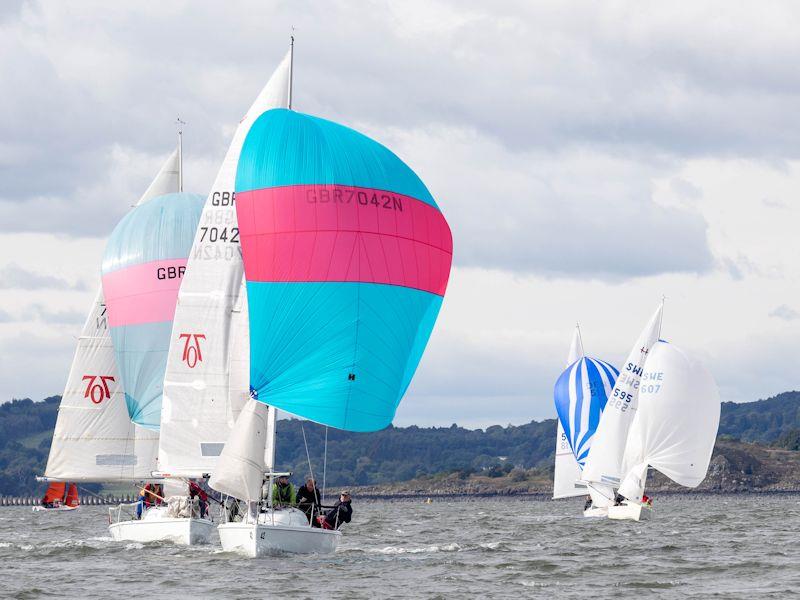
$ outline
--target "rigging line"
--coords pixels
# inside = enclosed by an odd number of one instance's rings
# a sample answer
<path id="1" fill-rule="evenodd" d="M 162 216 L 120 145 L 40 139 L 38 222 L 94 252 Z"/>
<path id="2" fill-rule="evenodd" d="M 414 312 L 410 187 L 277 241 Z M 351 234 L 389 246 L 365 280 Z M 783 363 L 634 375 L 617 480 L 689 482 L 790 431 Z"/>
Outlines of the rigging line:
<path id="1" fill-rule="evenodd" d="M 303 423 L 301 420 L 301 430 L 303 437 L 308 463 L 310 475 L 312 480 L 314 479 L 313 469 L 312 468 L 309 450 L 305 432 Z"/>
<path id="2" fill-rule="evenodd" d="M 322 487 L 321 502 L 324 506 L 325 500 L 326 479 L 327 463 L 328 434 L 328 427 L 326 424 L 325 429 L 324 454 L 323 461 L 323 478 Z"/>

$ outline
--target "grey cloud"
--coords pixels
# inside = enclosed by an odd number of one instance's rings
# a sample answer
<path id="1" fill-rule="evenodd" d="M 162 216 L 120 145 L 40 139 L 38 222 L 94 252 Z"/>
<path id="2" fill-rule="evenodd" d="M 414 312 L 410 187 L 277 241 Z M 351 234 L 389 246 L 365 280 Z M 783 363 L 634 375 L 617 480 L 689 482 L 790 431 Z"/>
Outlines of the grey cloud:
<path id="1" fill-rule="evenodd" d="M 71 310 L 52 310 L 40 304 L 34 304 L 29 307 L 25 314 L 26 318 L 31 319 L 37 319 L 45 323 L 55 325 L 78 325 L 83 323 L 86 319 L 86 314 L 79 311 Z"/>
<path id="2" fill-rule="evenodd" d="M 13 263 L 0 268 L 0 289 L 9 289 L 32 290 L 44 289 L 63 290 L 76 290 L 81 291 L 86 289 L 86 285 L 83 281 L 75 282 L 69 282 L 61 278 L 49 275 L 44 275 L 30 271 Z"/>
<path id="3" fill-rule="evenodd" d="M 783 304 L 770 311 L 769 316 L 772 317 L 787 321 L 791 321 L 795 320 L 800 319 L 800 313 L 796 310 L 785 304 Z"/>
<path id="4" fill-rule="evenodd" d="M 641 162 L 714 153 L 733 156 L 795 156 L 800 145 L 800 129 L 785 126 L 783 115 L 793 112 L 800 89 L 800 76 L 791 66 L 800 49 L 793 35 L 753 38 L 751 15 L 736 13 L 722 29 L 698 7 L 677 15 L 655 9 L 632 17 L 623 9 L 601 5 L 580 8 L 581 19 L 562 9 L 514 2 L 491 6 L 477 2 L 406 4 L 401 7 L 339 2 L 325 8 L 310 2 L 283 4 L 238 1 L 222 7 L 212 4 L 156 6 L 138 4 L 109 10 L 107 3 L 29 3 L 2 22 L 0 76 L 13 93 L 0 96 L 0 167 L 3 225 L 8 231 L 57 230 L 80 235 L 102 236 L 148 183 L 144 168 L 112 158 L 115 146 L 128 149 L 134 161 L 156 159 L 172 146 L 172 123 L 178 114 L 188 121 L 187 154 L 210 166 L 197 180 L 207 186 L 226 147 L 230 131 L 285 50 L 288 31 L 295 25 L 297 38 L 295 99 L 297 108 L 352 124 L 362 121 L 378 131 L 438 127 L 470 128 L 514 152 L 558 153 L 581 148 L 646 157 Z M 686 226 L 692 239 L 684 256 L 677 256 L 664 268 L 682 270 L 706 264 L 697 221 L 651 211 L 644 224 L 651 228 L 667 220 L 660 244 L 675 241 L 673 232 Z"/>

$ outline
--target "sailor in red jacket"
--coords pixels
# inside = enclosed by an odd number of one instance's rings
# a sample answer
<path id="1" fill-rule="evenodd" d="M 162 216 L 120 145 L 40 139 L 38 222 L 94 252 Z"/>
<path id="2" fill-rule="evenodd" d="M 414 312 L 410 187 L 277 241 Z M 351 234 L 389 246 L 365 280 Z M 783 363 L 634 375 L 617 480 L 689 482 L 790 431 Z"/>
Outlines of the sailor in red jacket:
<path id="1" fill-rule="evenodd" d="M 190 498 L 199 497 L 200 517 L 204 519 L 208 505 L 208 495 L 196 482 L 189 480 L 189 494 Z"/>

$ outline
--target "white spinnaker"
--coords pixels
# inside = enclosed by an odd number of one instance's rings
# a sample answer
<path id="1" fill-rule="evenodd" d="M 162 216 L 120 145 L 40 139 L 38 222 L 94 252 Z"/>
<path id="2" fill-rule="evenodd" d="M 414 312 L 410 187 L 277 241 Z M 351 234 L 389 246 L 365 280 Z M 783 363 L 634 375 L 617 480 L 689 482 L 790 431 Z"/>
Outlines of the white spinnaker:
<path id="1" fill-rule="evenodd" d="M 721 409 L 719 391 L 711 373 L 699 360 L 683 350 L 665 342 L 659 342 L 654 345 L 646 362 L 640 386 L 639 406 L 630 430 L 623 460 L 624 479 L 618 492 L 630 500 L 641 502 L 648 466 L 653 467 L 677 483 L 690 488 L 698 486 L 706 475 L 716 439 Z"/>
<path id="2" fill-rule="evenodd" d="M 557 418 L 557 430 L 555 460 L 553 499 L 555 499 L 587 495 L 586 485 L 580 483 L 581 471 L 559 419 Z M 576 326 L 568 355 L 566 366 L 568 367 L 581 358 L 584 354 L 579 328 Z"/>
<path id="3" fill-rule="evenodd" d="M 234 199 L 236 169 L 242 145 L 253 122 L 265 110 L 288 107 L 291 59 L 291 49 L 239 124 L 206 202 L 179 293 L 164 384 L 158 466 L 160 472 L 195 478 L 213 472 L 218 458 L 239 414 L 249 397 L 249 345 L 246 297 Z"/>
<path id="4" fill-rule="evenodd" d="M 130 420 L 116 364 L 114 351 L 108 328 L 103 294 L 100 288 L 81 332 L 60 406 L 45 474 L 47 478 L 74 481 L 107 481 L 141 479 L 149 477 L 155 465 L 159 433 L 135 425 Z M 179 185 L 179 159 L 177 149 L 168 158 L 137 204 L 141 204 L 157 196 L 177 192 Z"/>
<path id="5" fill-rule="evenodd" d="M 640 335 L 630 353 L 610 395 L 593 438 L 590 452 L 584 467 L 582 476 L 584 481 L 618 487 L 622 471 L 622 459 L 630 426 L 637 407 L 640 379 L 645 361 L 652 346 L 657 342 L 660 331 L 663 308 L 663 302 L 657 309 Z"/>
<path id="6" fill-rule="evenodd" d="M 223 449 L 209 481 L 209 486 L 221 493 L 249 502 L 260 501 L 265 469 L 265 447 L 267 446 L 270 426 L 274 426 L 274 418 L 271 420 L 270 407 L 263 403 L 250 399 L 241 410 L 228 440 Z"/>

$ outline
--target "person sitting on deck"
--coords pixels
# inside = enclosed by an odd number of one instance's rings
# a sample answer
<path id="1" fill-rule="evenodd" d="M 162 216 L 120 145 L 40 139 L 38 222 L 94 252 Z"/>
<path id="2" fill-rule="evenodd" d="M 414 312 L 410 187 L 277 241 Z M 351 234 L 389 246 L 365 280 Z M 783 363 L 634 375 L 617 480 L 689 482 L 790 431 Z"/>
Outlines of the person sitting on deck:
<path id="1" fill-rule="evenodd" d="M 593 504 L 593 501 L 591 495 L 588 495 L 585 502 L 584 507 L 584 511 L 588 510 L 588 509 L 592 508 Z"/>
<path id="2" fill-rule="evenodd" d="M 645 494 L 643 494 L 642 497 L 642 504 L 649 507 L 652 506 L 652 499 Z"/>
<path id="3" fill-rule="evenodd" d="M 319 509 L 321 502 L 319 490 L 315 487 L 315 482 L 312 478 L 308 478 L 305 484 L 299 488 L 297 495 L 298 508 L 305 513 L 310 523 L 316 522 L 314 518 Z"/>
<path id="4" fill-rule="evenodd" d="M 350 494 L 346 491 L 342 491 L 339 499 L 334 506 L 323 516 L 318 517 L 317 521 L 322 528 L 331 530 L 339 528 L 342 523 L 350 523 L 352 518 L 353 513 Z"/>
<path id="5" fill-rule="evenodd" d="M 196 482 L 189 480 L 189 497 L 192 499 L 198 496 L 199 500 L 200 518 L 205 518 L 208 505 L 208 495 Z"/>
<path id="6" fill-rule="evenodd" d="M 295 506 L 297 502 L 296 497 L 296 493 L 294 487 L 289 481 L 288 476 L 282 474 L 277 480 L 273 487 L 272 496 L 273 507 L 284 506 Z"/>
<path id="7" fill-rule="evenodd" d="M 149 483 L 140 489 L 137 502 L 136 509 L 137 519 L 141 519 L 144 508 L 151 506 L 151 484 Z"/>

